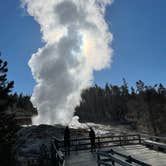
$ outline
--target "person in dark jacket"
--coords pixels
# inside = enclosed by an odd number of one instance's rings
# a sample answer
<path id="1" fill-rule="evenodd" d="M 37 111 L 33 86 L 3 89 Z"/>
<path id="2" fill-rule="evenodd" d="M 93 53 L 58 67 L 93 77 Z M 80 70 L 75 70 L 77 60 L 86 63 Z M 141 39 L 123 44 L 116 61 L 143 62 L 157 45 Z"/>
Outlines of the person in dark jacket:
<path id="1" fill-rule="evenodd" d="M 95 137 L 95 131 L 90 127 L 89 135 L 90 139 L 91 147 L 91 151 L 92 153 L 95 149 L 95 139 L 96 135 Z"/>
<path id="2" fill-rule="evenodd" d="M 66 154 L 70 155 L 70 131 L 68 126 L 67 126 L 64 131 L 64 143 L 65 151 L 65 155 L 68 155 Z"/>

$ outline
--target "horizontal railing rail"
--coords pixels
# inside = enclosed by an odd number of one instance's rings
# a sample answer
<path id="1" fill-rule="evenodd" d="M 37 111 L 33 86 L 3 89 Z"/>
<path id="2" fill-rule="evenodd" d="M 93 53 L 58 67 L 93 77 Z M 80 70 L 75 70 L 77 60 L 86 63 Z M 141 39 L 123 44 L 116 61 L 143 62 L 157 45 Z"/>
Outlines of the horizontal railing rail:
<path id="1" fill-rule="evenodd" d="M 166 152 L 166 144 L 164 143 L 154 141 L 150 140 L 145 140 L 143 144 L 148 147 L 152 149 L 164 152 Z"/>

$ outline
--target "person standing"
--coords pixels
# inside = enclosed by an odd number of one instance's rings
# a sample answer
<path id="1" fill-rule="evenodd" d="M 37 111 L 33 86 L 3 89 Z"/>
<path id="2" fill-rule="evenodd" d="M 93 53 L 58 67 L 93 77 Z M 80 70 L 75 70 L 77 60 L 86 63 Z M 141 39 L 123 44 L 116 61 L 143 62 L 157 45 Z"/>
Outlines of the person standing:
<path id="1" fill-rule="evenodd" d="M 89 135 L 90 139 L 91 147 L 91 151 L 92 153 L 95 149 L 95 139 L 96 135 L 95 137 L 95 131 L 90 127 Z"/>
<path id="2" fill-rule="evenodd" d="M 64 131 L 64 145 L 65 151 L 65 155 L 68 155 L 66 154 L 70 155 L 70 131 L 68 126 L 67 126 Z"/>

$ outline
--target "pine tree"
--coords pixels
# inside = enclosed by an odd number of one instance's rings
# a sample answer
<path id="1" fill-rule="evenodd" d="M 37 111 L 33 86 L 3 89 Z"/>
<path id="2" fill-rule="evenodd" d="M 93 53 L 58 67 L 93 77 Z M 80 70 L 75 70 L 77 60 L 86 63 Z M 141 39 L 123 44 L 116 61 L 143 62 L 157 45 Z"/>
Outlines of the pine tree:
<path id="1" fill-rule="evenodd" d="M 7 74 L 8 70 L 7 66 L 7 62 L 0 59 L 0 165 L 2 166 L 6 166 L 11 165 L 10 163 L 12 158 L 11 155 L 11 148 L 14 141 L 14 135 L 16 128 L 15 122 L 14 120 L 14 116 L 8 109 L 12 104 L 12 102 L 10 96 L 10 92 L 11 92 L 14 85 L 14 82 L 12 81 L 8 81 L 7 78 Z"/>

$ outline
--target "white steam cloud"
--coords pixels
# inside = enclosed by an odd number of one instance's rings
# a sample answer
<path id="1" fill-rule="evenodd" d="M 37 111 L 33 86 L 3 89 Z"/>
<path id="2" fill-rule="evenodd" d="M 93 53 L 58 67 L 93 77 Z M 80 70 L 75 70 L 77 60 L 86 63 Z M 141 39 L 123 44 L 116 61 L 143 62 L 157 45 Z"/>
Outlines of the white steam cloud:
<path id="1" fill-rule="evenodd" d="M 81 100 L 80 95 L 82 90 L 93 84 L 93 71 L 102 69 L 109 66 L 111 61 L 112 51 L 110 44 L 112 40 L 112 35 L 109 31 L 108 25 L 106 23 L 104 18 L 106 5 L 111 4 L 112 0 L 22 0 L 22 3 L 26 8 L 28 12 L 39 24 L 41 28 L 42 37 L 45 43 L 44 47 L 39 49 L 37 53 L 33 54 L 29 62 L 29 65 L 32 71 L 33 76 L 37 83 L 34 89 L 31 99 L 33 103 L 39 110 L 39 115 L 33 119 L 33 124 L 39 124 L 43 123 L 48 124 L 53 124 L 57 123 L 66 124 L 70 122 L 73 116 L 74 110 Z"/>

